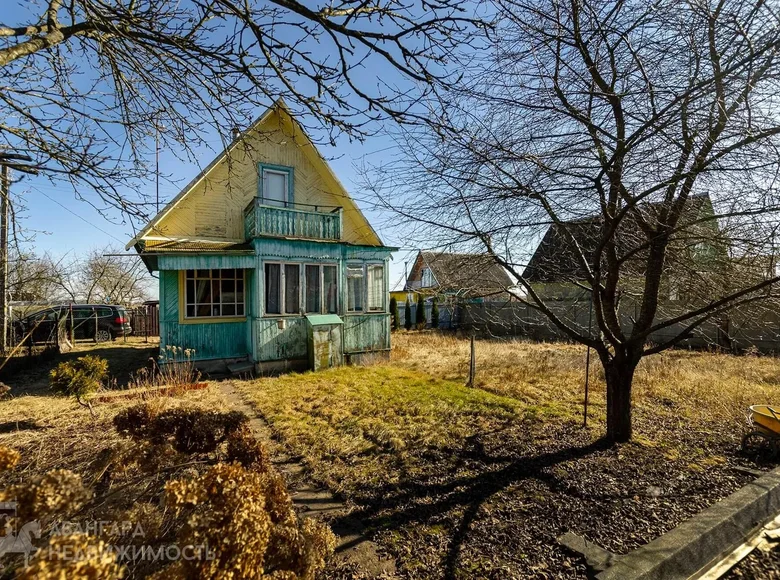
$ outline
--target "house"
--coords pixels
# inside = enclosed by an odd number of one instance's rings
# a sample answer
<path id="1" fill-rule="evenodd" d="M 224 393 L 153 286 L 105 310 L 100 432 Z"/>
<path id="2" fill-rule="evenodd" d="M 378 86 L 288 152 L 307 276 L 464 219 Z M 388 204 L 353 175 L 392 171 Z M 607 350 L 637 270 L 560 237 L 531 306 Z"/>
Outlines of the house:
<path id="1" fill-rule="evenodd" d="M 525 268 L 523 276 L 543 300 L 574 300 L 585 296 L 586 292 L 580 284 L 587 278 L 579 255 L 584 256 L 590 265 L 601 236 L 602 218 L 598 215 L 551 225 Z M 667 250 L 666 266 L 667 270 L 665 292 L 667 299 L 674 300 L 685 293 L 686 279 L 700 283 L 701 275 L 723 265 L 727 258 L 727 242 L 720 234 L 710 197 L 704 194 L 690 197 L 684 206 L 677 229 Z M 634 255 L 623 264 L 624 283 L 643 280 L 646 238 L 630 214 L 621 223 L 616 238 L 619 256 Z M 661 206 L 657 203 L 646 203 L 638 208 L 650 222 Z"/>
<path id="2" fill-rule="evenodd" d="M 492 299 L 511 299 L 514 285 L 506 271 L 488 254 L 451 253 L 424 251 L 419 251 L 410 272 L 405 290 L 454 299 L 477 300 Z"/>
<path id="3" fill-rule="evenodd" d="M 384 246 L 372 227 L 283 102 L 279 100 L 243 132 L 144 227 L 127 246 L 135 248 L 151 272 L 159 272 L 160 351 L 174 346 L 194 350 L 194 358 L 200 367 L 248 368 L 251 363 L 258 371 L 330 365 L 356 361 L 366 355 L 388 354 L 390 347 L 387 265 L 393 248 Z"/>

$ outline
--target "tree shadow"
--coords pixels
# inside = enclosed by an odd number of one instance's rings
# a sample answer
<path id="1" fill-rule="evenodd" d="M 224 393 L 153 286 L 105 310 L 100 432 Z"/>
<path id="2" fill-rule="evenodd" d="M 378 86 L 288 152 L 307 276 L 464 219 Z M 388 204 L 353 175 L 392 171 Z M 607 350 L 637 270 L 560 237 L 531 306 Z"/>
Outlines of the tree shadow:
<path id="1" fill-rule="evenodd" d="M 421 483 L 409 481 L 391 486 L 383 486 L 373 491 L 378 499 L 367 507 L 351 512 L 350 517 L 359 519 L 368 528 L 388 530 L 396 530 L 415 523 L 425 524 L 454 509 L 465 507 L 465 511 L 451 536 L 444 564 L 444 579 L 455 579 L 458 560 L 462 547 L 468 539 L 471 527 L 484 503 L 496 494 L 521 481 L 532 479 L 542 481 L 549 486 L 555 486 L 555 477 L 545 471 L 554 466 L 583 458 L 591 454 L 609 449 L 612 444 L 602 438 L 584 445 L 569 447 L 532 456 L 513 457 L 507 462 L 505 457 L 497 457 L 471 450 L 470 456 L 486 466 L 507 463 L 497 470 L 486 470 L 474 475 L 457 477 L 442 483 Z M 333 525 L 340 525 L 337 519 Z"/>
<path id="2" fill-rule="evenodd" d="M 5 434 L 31 430 L 37 431 L 46 429 L 42 426 L 41 426 L 34 422 L 27 420 L 23 420 L 19 421 L 11 421 L 0 423 L 0 434 Z"/>

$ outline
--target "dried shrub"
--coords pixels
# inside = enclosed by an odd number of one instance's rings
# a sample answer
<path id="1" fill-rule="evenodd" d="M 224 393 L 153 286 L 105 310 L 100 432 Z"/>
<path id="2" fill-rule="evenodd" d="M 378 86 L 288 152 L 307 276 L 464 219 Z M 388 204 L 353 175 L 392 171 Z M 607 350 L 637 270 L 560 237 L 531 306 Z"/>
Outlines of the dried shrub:
<path id="1" fill-rule="evenodd" d="M 0 444 L 0 473 L 12 469 L 17 465 L 21 458 L 21 456 L 19 452 L 9 447 Z"/>
<path id="2" fill-rule="evenodd" d="M 234 411 L 225 413 L 188 408 L 176 408 L 157 413 L 150 409 L 149 405 L 145 403 L 125 409 L 114 418 L 114 425 L 119 432 L 139 440 L 145 439 L 155 444 L 171 443 L 177 451 L 191 453 L 212 451 L 231 434 L 247 424 L 248 418 L 242 412 Z"/>
<path id="3" fill-rule="evenodd" d="M 54 536 L 50 539 L 48 547 L 39 551 L 33 559 L 30 565 L 22 570 L 17 577 L 20 580 L 89 580 L 121 578 L 124 572 L 123 567 L 116 562 L 115 552 L 102 540 L 83 534 L 76 534 L 63 536 Z"/>
<path id="4" fill-rule="evenodd" d="M 0 400 L 6 399 L 9 394 L 10 394 L 11 388 L 7 384 L 0 382 Z"/>
<path id="5" fill-rule="evenodd" d="M 72 512 L 77 510 L 92 497 L 92 491 L 85 487 L 80 476 L 68 470 L 61 469 L 50 471 L 43 475 L 20 484 L 14 485 L 0 492 L 0 501 L 16 501 L 18 505 L 16 517 L 22 523 L 36 520 L 41 521 L 53 516 Z"/>
<path id="6" fill-rule="evenodd" d="M 267 471 L 270 467 L 270 459 L 267 451 L 264 445 L 256 439 L 247 425 L 229 434 L 227 438 L 227 457 L 228 461 L 236 461 L 246 468 L 251 468 L 263 472 Z"/>
<path id="7" fill-rule="evenodd" d="M 139 502 L 134 504 L 131 508 L 122 513 L 117 519 L 119 521 L 132 523 L 131 535 L 135 535 L 139 526 L 142 533 L 137 540 L 147 543 L 159 537 L 162 531 L 164 522 L 164 515 L 158 506 L 144 502 Z"/>
<path id="8" fill-rule="evenodd" d="M 62 362 L 50 372 L 50 384 L 51 390 L 59 394 L 75 397 L 79 404 L 93 410 L 86 398 L 100 389 L 108 374 L 108 360 L 90 354 L 72 361 Z"/>
<path id="9" fill-rule="evenodd" d="M 237 464 L 217 464 L 204 474 L 189 480 L 177 480 L 166 483 L 166 503 L 179 513 L 189 511 L 186 525 L 181 528 L 181 544 L 208 545 L 213 552 L 213 559 L 196 559 L 179 562 L 157 573 L 154 578 L 199 578 L 211 580 L 234 578 L 283 578 L 293 580 L 312 580 L 335 548 L 335 537 L 325 524 L 308 519 L 301 524 L 292 508 L 292 501 L 279 474 L 246 469 Z"/>

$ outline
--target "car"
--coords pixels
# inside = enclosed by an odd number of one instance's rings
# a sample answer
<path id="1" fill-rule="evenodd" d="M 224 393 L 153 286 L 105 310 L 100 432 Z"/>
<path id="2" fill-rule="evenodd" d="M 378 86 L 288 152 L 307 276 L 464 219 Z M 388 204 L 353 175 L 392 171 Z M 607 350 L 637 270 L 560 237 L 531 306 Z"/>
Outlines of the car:
<path id="1" fill-rule="evenodd" d="M 72 316 L 73 334 L 75 339 L 91 339 L 101 343 L 112 340 L 119 336 L 131 335 L 132 331 L 128 314 L 124 307 L 117 305 L 68 304 L 48 308 L 29 315 L 16 323 L 15 331 L 20 340 L 31 332 L 32 342 L 46 342 L 51 341 L 58 321 L 65 317 L 68 326 L 67 320 Z"/>

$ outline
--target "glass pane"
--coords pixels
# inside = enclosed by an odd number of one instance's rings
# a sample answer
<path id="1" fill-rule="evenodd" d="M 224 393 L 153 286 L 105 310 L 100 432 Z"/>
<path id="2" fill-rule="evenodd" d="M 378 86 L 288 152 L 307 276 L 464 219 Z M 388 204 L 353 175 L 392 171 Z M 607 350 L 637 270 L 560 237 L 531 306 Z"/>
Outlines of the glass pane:
<path id="1" fill-rule="evenodd" d="M 221 297 L 220 280 L 211 280 L 212 294 L 212 303 L 221 303 Z"/>
<path id="2" fill-rule="evenodd" d="M 274 205 L 282 207 L 286 205 L 287 197 L 287 173 L 268 170 L 264 170 L 263 175 L 263 203 L 270 205 Z"/>
<path id="3" fill-rule="evenodd" d="M 186 292 L 185 296 L 186 296 L 185 300 L 187 304 L 193 304 L 195 301 L 195 281 L 191 279 L 186 281 Z"/>
<path id="4" fill-rule="evenodd" d="M 194 317 L 195 315 L 195 306 L 193 305 L 188 305 L 186 308 L 186 316 L 189 317 Z"/>
<path id="5" fill-rule="evenodd" d="M 280 314 L 280 264 L 265 264 L 265 312 L 269 314 Z"/>
<path id="6" fill-rule="evenodd" d="M 364 308 L 363 271 L 362 267 L 347 267 L 347 303 L 347 311 L 362 311 Z"/>
<path id="7" fill-rule="evenodd" d="M 211 314 L 211 309 L 210 305 L 206 304 L 207 305 L 198 305 L 197 308 L 197 316 L 210 316 Z"/>
<path id="8" fill-rule="evenodd" d="M 236 302 L 235 289 L 235 280 L 227 280 L 223 279 L 221 282 L 221 303 L 224 304 L 232 303 Z"/>
<path id="9" fill-rule="evenodd" d="M 382 310 L 384 307 L 384 293 L 383 266 L 377 265 L 370 265 L 367 270 L 367 301 L 369 310 Z"/>
<path id="10" fill-rule="evenodd" d="M 234 316 L 236 312 L 236 308 L 234 304 L 223 304 L 222 307 L 222 316 Z"/>
<path id="11" fill-rule="evenodd" d="M 195 271 L 191 269 L 187 270 L 186 271 L 186 277 L 187 279 L 191 279 L 195 277 L 194 276 Z"/>
<path id="12" fill-rule="evenodd" d="M 211 288 L 209 280 L 196 280 L 196 300 L 197 304 L 210 303 L 211 301 Z"/>
<path id="13" fill-rule="evenodd" d="M 305 293 L 306 299 L 305 304 L 306 308 L 306 312 L 317 313 L 321 312 L 320 287 L 320 267 L 316 265 L 305 265 Z"/>
<path id="14" fill-rule="evenodd" d="M 327 313 L 337 313 L 337 279 L 336 274 L 337 270 L 335 266 L 323 266 L 323 283 L 325 302 L 325 308 Z"/>
<path id="15" fill-rule="evenodd" d="M 244 316 L 244 305 L 243 303 L 239 303 L 238 305 L 237 303 L 236 312 L 237 316 Z"/>
<path id="16" fill-rule="evenodd" d="M 197 270 L 196 272 L 197 278 L 209 278 L 210 276 L 210 270 L 205 269 L 207 270 Z"/>
<path id="17" fill-rule="evenodd" d="M 300 292 L 300 267 L 296 264 L 285 264 L 285 313 L 292 314 L 296 314 L 300 312 L 300 306 L 299 302 Z"/>

